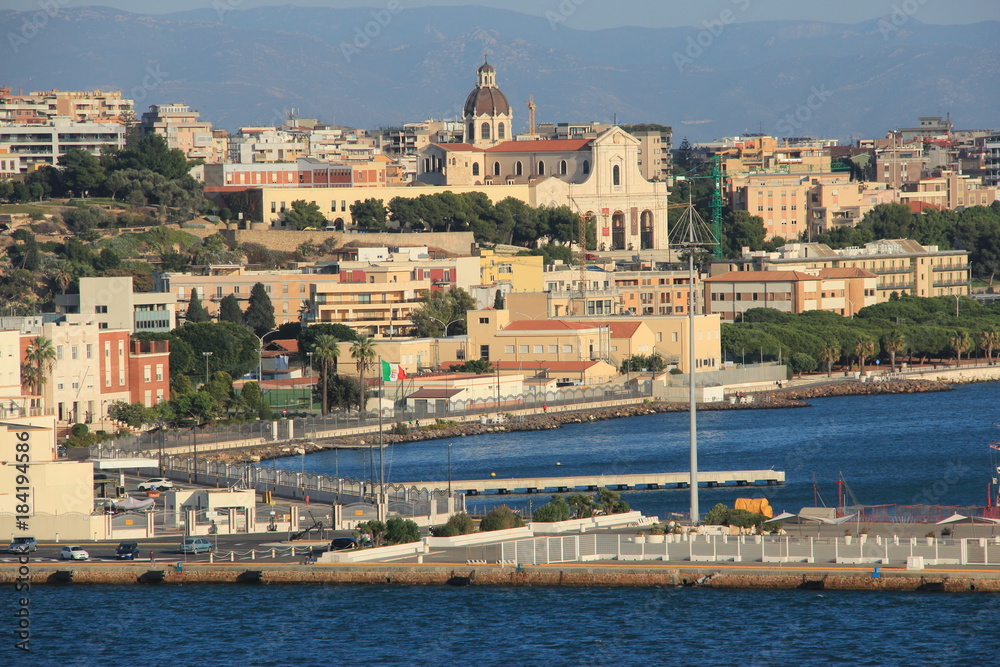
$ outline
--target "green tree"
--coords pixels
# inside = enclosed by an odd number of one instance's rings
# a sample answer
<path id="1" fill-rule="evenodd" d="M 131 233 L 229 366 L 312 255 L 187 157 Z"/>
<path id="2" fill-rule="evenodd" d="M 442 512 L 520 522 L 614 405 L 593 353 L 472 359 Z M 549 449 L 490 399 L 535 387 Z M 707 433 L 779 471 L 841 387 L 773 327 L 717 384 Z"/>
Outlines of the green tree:
<path id="1" fill-rule="evenodd" d="M 334 337 L 339 341 L 354 341 L 357 337 L 357 332 L 344 324 L 315 323 L 301 329 L 297 337 L 297 341 L 300 355 L 305 355 L 310 352 L 315 352 L 315 345 L 318 338 L 323 335 L 330 335 Z"/>
<path id="2" fill-rule="evenodd" d="M 362 229 L 382 230 L 386 230 L 387 212 L 383 200 L 379 199 L 370 198 L 353 203 L 350 207 L 351 216 L 355 225 Z"/>
<path id="3" fill-rule="evenodd" d="M 319 228 L 325 227 L 326 221 L 317 203 L 302 200 L 296 200 L 292 202 L 290 210 L 286 211 L 284 218 L 286 225 L 290 226 L 296 229 Z"/>
<path id="4" fill-rule="evenodd" d="M 171 180 L 179 180 L 189 176 L 190 165 L 183 151 L 179 149 L 170 149 L 162 136 L 154 133 L 141 138 L 134 145 L 116 153 L 109 153 L 107 160 L 112 171 L 123 170 L 149 171 Z"/>
<path id="5" fill-rule="evenodd" d="M 593 510 L 593 498 L 587 494 L 574 494 L 567 498 L 567 502 L 573 510 L 573 518 L 586 518 L 592 516 Z"/>
<path id="6" fill-rule="evenodd" d="M 364 412 L 366 406 L 367 392 L 367 388 L 365 384 L 365 373 L 373 366 L 377 356 L 374 346 L 374 342 L 371 338 L 362 335 L 358 337 L 351 346 L 350 351 L 351 355 L 355 360 L 358 372 L 361 389 L 359 400 L 359 411 Z"/>
<path id="7" fill-rule="evenodd" d="M 113 420 L 127 425 L 133 428 L 140 428 L 153 421 L 153 412 L 151 408 L 147 408 L 142 402 L 129 403 L 122 401 L 117 401 L 108 406 L 107 413 L 108 417 Z"/>
<path id="8" fill-rule="evenodd" d="M 229 294 L 220 301 L 218 321 L 223 322 L 229 322 L 241 325 L 244 321 L 244 314 L 239 304 L 238 300 L 234 294 Z"/>
<path id="9" fill-rule="evenodd" d="M 461 364 L 453 364 L 448 369 L 453 372 L 483 374 L 487 374 L 493 372 L 492 362 L 485 359 L 469 360 Z"/>
<path id="10" fill-rule="evenodd" d="M 36 336 L 28 345 L 25 352 L 25 359 L 20 368 L 21 382 L 28 391 L 35 395 L 41 395 L 44 385 L 48 380 L 56 362 L 56 351 L 51 339 L 41 336 Z"/>
<path id="11" fill-rule="evenodd" d="M 601 487 L 598 491 L 598 503 L 606 514 L 622 513 L 630 511 L 630 507 L 627 502 L 621 500 L 620 493 Z"/>
<path id="12" fill-rule="evenodd" d="M 739 210 L 729 212 L 725 215 L 723 223 L 723 252 L 726 257 L 742 257 L 742 247 L 749 247 L 751 251 L 762 250 L 766 233 L 762 217 L 751 215 L 748 211 Z"/>
<path id="13" fill-rule="evenodd" d="M 244 384 L 240 391 L 240 395 L 249 412 L 259 419 L 268 419 L 271 415 L 270 405 L 264 400 L 262 391 L 259 383 L 255 381 L 249 381 Z"/>
<path id="14" fill-rule="evenodd" d="M 244 324 L 254 330 L 257 336 L 262 336 L 275 328 L 274 308 L 264 285 L 259 282 L 253 285 L 249 298 L 247 310 L 244 314 Z"/>
<path id="15" fill-rule="evenodd" d="M 556 522 L 569 520 L 570 516 L 570 507 L 566 500 L 560 495 L 554 495 L 551 501 L 536 509 L 532 514 L 531 521 L 544 522 Z"/>
<path id="16" fill-rule="evenodd" d="M 956 363 L 960 366 L 962 354 L 972 348 L 972 340 L 968 332 L 963 329 L 959 329 L 952 334 L 949 338 L 949 346 L 955 355 Z"/>
<path id="17" fill-rule="evenodd" d="M 325 397 L 323 393 L 323 385 L 318 384 L 313 387 L 313 398 L 321 403 L 325 401 L 327 409 L 340 408 L 347 409 L 361 403 L 361 385 L 357 377 L 343 375 L 331 375 L 325 383 Z"/>
<path id="18" fill-rule="evenodd" d="M 494 508 L 481 520 L 479 528 L 481 532 L 487 532 L 523 527 L 524 522 L 520 515 L 516 514 L 506 505 L 501 505 Z"/>
<path id="19" fill-rule="evenodd" d="M 181 371 L 194 377 L 204 376 L 204 352 L 211 352 L 209 363 L 211 371 L 222 371 L 234 378 L 239 378 L 251 371 L 257 369 L 259 358 L 259 341 L 247 327 L 227 322 L 186 323 L 170 333 L 171 349 L 179 343 L 187 348 L 189 356 L 183 360 L 186 364 Z M 173 370 L 174 361 L 172 356 L 170 366 Z"/>
<path id="20" fill-rule="evenodd" d="M 324 415 L 328 414 L 328 379 L 331 373 L 337 374 L 337 362 L 339 355 L 339 341 L 335 336 L 328 334 L 322 334 L 316 340 L 313 353 L 319 363 L 323 387 L 322 394 L 322 410 Z"/>
<path id="21" fill-rule="evenodd" d="M 399 517 L 391 517 L 386 522 L 385 540 L 387 544 L 391 545 L 417 542 L 421 540 L 419 526 L 412 520 Z"/>
<path id="22" fill-rule="evenodd" d="M 994 328 L 988 328 L 980 333 L 979 344 L 981 348 L 986 352 L 987 363 L 991 365 L 993 361 L 992 352 L 1000 346 L 1000 331 Z"/>
<path id="23" fill-rule="evenodd" d="M 817 360 L 808 354 L 800 353 L 795 353 L 789 356 L 789 367 L 793 373 L 800 374 L 810 372 L 816 369 L 817 365 Z"/>
<path id="24" fill-rule="evenodd" d="M 425 301 L 423 305 L 412 312 L 411 317 L 414 324 L 414 335 L 418 337 L 435 337 L 445 335 L 462 335 L 467 333 L 466 317 L 468 311 L 476 308 L 475 299 L 462 288 L 456 288 L 450 291 L 440 290 L 431 292 L 425 295 Z"/>
<path id="25" fill-rule="evenodd" d="M 97 157 L 88 151 L 80 148 L 71 148 L 58 158 L 58 163 L 62 169 L 62 180 L 65 187 L 68 191 L 82 197 L 90 191 L 95 190 L 105 182 L 105 172 Z"/>
<path id="26" fill-rule="evenodd" d="M 360 539 L 364 535 L 369 535 L 371 539 L 371 544 L 376 547 L 381 546 L 383 542 L 383 537 L 388 529 L 384 522 L 377 520 L 371 520 L 358 524 L 353 532 L 356 539 Z"/>
<path id="27" fill-rule="evenodd" d="M 872 357 L 875 353 L 875 342 L 865 334 L 860 334 L 856 336 L 853 347 L 854 354 L 857 359 L 860 373 L 864 373 L 865 369 L 865 359 Z"/>
<path id="28" fill-rule="evenodd" d="M 204 307 L 198 295 L 197 289 L 192 288 L 191 295 L 185 317 L 186 322 L 191 323 L 204 323 L 209 321 L 210 317 L 207 311 Z"/>
<path id="29" fill-rule="evenodd" d="M 905 338 L 902 333 L 897 329 L 892 329 L 883 336 L 881 345 L 883 350 L 889 354 L 890 358 L 890 368 L 891 372 L 895 372 L 896 368 L 896 354 L 904 349 L 906 342 Z"/>
<path id="30" fill-rule="evenodd" d="M 828 375 L 828 377 L 832 376 L 832 365 L 840 358 L 841 350 L 839 343 L 833 340 L 831 340 L 824 343 L 819 356 L 819 361 L 826 364 Z"/>

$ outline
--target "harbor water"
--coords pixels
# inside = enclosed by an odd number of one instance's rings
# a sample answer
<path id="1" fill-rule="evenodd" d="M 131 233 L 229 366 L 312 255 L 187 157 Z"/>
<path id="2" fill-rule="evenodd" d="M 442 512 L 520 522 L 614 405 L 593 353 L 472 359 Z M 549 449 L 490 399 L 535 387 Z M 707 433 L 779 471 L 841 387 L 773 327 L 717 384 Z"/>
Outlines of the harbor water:
<path id="1" fill-rule="evenodd" d="M 543 588 L 229 585 L 172 587 L 51 586 L 32 589 L 32 653 L 26 664 L 98 665 L 159 663 L 228 665 L 590 665 L 693 664 L 706 665 L 943 665 L 982 664 L 1000 656 L 1000 595 L 631 588 Z M 803 409 L 712 412 L 701 414 L 701 469 L 785 469 L 788 483 L 767 493 L 776 511 L 814 505 L 813 474 L 827 504 L 836 504 L 836 480 L 842 472 L 858 502 L 869 504 L 984 504 L 992 469 L 988 442 L 1000 439 L 997 383 L 963 386 L 949 393 L 820 399 Z M 504 476 L 685 470 L 687 458 L 687 414 L 665 414 L 572 426 L 550 431 L 506 434 L 407 444 L 386 452 L 387 477 L 393 481 L 447 479 L 449 443 L 453 479 Z M 327 452 L 271 462 L 288 468 L 365 476 L 364 452 Z M 661 516 L 687 508 L 687 491 L 630 491 L 623 496 L 635 507 Z M 768 490 L 726 488 L 701 491 L 702 508 Z M 528 502 L 526 497 L 478 498 L 469 503 Z"/>

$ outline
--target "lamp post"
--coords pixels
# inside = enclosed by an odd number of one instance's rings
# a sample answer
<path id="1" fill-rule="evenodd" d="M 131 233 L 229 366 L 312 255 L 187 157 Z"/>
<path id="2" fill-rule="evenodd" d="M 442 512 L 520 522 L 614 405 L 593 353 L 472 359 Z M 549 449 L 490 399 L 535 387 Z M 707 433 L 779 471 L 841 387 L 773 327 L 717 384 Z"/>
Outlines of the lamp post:
<path id="1" fill-rule="evenodd" d="M 214 354 L 210 350 L 202 353 L 205 359 L 205 383 L 207 384 L 209 380 L 209 358 Z"/>
<path id="2" fill-rule="evenodd" d="M 452 480 L 451 457 L 451 449 L 453 443 L 449 443 L 447 447 L 448 474 L 448 495 L 450 499 L 452 492 Z"/>
<path id="3" fill-rule="evenodd" d="M 260 342 L 258 364 L 258 381 L 263 392 L 262 381 L 263 383 L 262 370 L 262 359 L 264 340 L 267 336 L 280 330 L 276 328 L 264 333 L 260 336 L 256 336 Z"/>
<path id="4" fill-rule="evenodd" d="M 314 352 L 307 352 L 308 362 L 309 364 L 307 377 L 311 377 L 313 369 L 312 359 Z M 310 403 L 309 408 L 311 412 L 313 405 L 313 392 L 311 388 L 309 390 L 309 401 Z"/>

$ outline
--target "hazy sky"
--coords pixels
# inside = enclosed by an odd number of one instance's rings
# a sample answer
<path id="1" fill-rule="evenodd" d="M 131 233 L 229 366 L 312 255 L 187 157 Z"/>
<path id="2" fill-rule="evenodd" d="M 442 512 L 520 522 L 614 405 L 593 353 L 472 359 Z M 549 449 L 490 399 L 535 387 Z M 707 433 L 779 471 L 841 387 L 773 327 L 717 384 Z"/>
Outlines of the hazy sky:
<path id="1" fill-rule="evenodd" d="M 213 8 L 217 2 L 236 8 L 278 5 L 345 7 L 385 7 L 391 2 L 399 2 L 402 7 L 476 5 L 508 9 L 539 15 L 561 11 L 567 18 L 565 25 L 582 30 L 630 25 L 657 27 L 697 25 L 727 9 L 731 10 L 739 21 L 791 19 L 851 23 L 891 15 L 896 7 L 922 22 L 932 24 L 964 24 L 986 19 L 1000 20 L 1000 3 L 996 0 L 701 0 L 697 2 L 682 0 L 480 0 L 473 2 L 466 0 L 300 0 L 290 3 L 261 0 L 105 0 L 91 3 L 72 0 L 56 0 L 64 6 L 104 5 L 141 13 L 164 13 L 188 9 Z M 39 9 L 41 0 L 0 0 L 0 7 L 29 11 Z"/>

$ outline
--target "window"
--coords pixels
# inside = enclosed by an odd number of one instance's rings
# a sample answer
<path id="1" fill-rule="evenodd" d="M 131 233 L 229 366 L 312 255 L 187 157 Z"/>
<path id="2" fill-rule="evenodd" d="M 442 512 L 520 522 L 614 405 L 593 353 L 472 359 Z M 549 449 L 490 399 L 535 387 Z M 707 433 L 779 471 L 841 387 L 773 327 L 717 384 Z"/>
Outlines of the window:
<path id="1" fill-rule="evenodd" d="M 225 289 L 221 286 L 217 286 L 216 291 L 217 289 L 217 292 L 216 296 L 220 298 L 224 296 L 223 293 L 223 289 Z"/>
<path id="2" fill-rule="evenodd" d="M 56 350 L 57 360 L 62 360 L 63 358 L 63 346 L 59 345 L 60 346 L 56 346 Z"/>
<path id="3" fill-rule="evenodd" d="M 490 126 L 488 122 L 483 122 L 481 125 L 481 140 L 491 140 L 491 131 Z"/>
<path id="4" fill-rule="evenodd" d="M 472 175 L 475 176 L 479 176 L 480 174 L 480 168 L 478 163 L 473 163 L 472 168 Z"/>
<path id="5" fill-rule="evenodd" d="M 545 171 L 544 162 L 540 161 L 539 161 L 537 165 L 537 174 L 540 175 L 544 175 Z"/>
<path id="6" fill-rule="evenodd" d="M 489 345 L 480 345 L 480 359 L 490 360 L 490 356 Z"/>
<path id="7" fill-rule="evenodd" d="M 71 346 L 71 359 L 75 359 L 74 360 L 79 358 L 79 351 L 78 346 Z"/>
<path id="8" fill-rule="evenodd" d="M 498 273 L 503 274 L 513 274 L 513 269 L 512 265 L 508 264 L 501 264 L 498 268 Z"/>
<path id="9" fill-rule="evenodd" d="M 495 162 L 493 166 L 493 174 L 498 177 L 501 173 L 501 166 L 499 162 Z"/>
<path id="10" fill-rule="evenodd" d="M 371 294 L 358 294 L 358 304 L 372 304 L 371 298 Z"/>
<path id="11" fill-rule="evenodd" d="M 505 348 L 505 353 L 509 354 L 513 354 L 515 351 L 515 346 L 513 345 L 506 345 Z"/>
<path id="12" fill-rule="evenodd" d="M 583 174 L 589 174 L 590 172 L 590 165 L 589 160 L 584 160 L 583 165 Z"/>
<path id="13" fill-rule="evenodd" d="M 542 345 L 537 345 L 533 346 L 533 353 L 536 354 L 543 354 L 544 352 L 544 346 Z"/>
<path id="14" fill-rule="evenodd" d="M 557 354 L 558 352 L 558 346 L 556 345 L 549 345 L 548 348 L 548 353 L 551 354 Z"/>
<path id="15" fill-rule="evenodd" d="M 562 352 L 565 354 L 571 354 L 573 351 L 573 346 L 571 345 L 563 345 L 562 348 Z"/>
<path id="16" fill-rule="evenodd" d="M 562 175 L 566 175 L 568 172 L 568 165 L 566 160 L 562 160 L 560 163 L 559 168 L 559 173 Z"/>
<path id="17" fill-rule="evenodd" d="M 482 324 L 489 324 L 489 318 L 487 317 L 482 317 L 480 318 L 479 319 L 479 323 Z"/>
<path id="18" fill-rule="evenodd" d="M 95 306 L 95 313 L 100 314 L 106 314 L 108 311 L 108 306 L 106 305 L 99 305 Z"/>
<path id="19" fill-rule="evenodd" d="M 86 358 L 90 359 L 93 358 L 93 345 L 91 344 L 87 344 L 86 347 Z"/>
<path id="20" fill-rule="evenodd" d="M 518 348 L 518 352 L 521 354 L 527 354 L 529 351 L 529 346 L 527 345 L 519 345 Z"/>
<path id="21" fill-rule="evenodd" d="M 516 176 L 520 176 L 523 174 L 523 170 L 522 163 L 518 160 L 515 164 L 515 174 Z"/>
<path id="22" fill-rule="evenodd" d="M 497 140 L 505 140 L 505 125 L 503 122 L 499 122 L 497 128 Z"/>
<path id="23" fill-rule="evenodd" d="M 614 165 L 612 172 L 612 184 L 615 186 L 621 186 L 621 170 L 619 165 Z"/>

